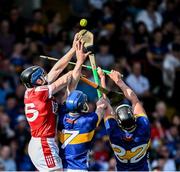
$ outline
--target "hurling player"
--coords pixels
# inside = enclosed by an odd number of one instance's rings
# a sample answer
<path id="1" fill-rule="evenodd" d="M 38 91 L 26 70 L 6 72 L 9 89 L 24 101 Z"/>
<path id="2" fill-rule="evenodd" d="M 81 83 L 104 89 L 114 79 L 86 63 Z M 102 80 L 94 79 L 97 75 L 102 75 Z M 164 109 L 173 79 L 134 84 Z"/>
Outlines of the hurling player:
<path id="1" fill-rule="evenodd" d="M 68 86 L 70 93 L 66 100 L 65 104 L 61 107 L 60 111 L 58 126 L 60 146 L 60 156 L 62 160 L 64 170 L 71 171 L 86 171 L 88 168 L 88 162 L 87 164 L 88 157 L 88 153 L 90 149 L 91 145 L 91 141 L 94 135 L 96 128 L 99 124 L 105 111 L 106 104 L 106 100 L 102 99 L 97 102 L 97 107 L 96 112 L 88 113 L 89 108 L 87 102 L 87 97 L 82 91 L 74 90 L 76 86 L 79 81 L 81 73 L 81 67 L 75 71 L 78 71 L 73 74 L 72 80 Z M 83 50 L 83 45 L 79 46 L 76 46 L 76 56 L 79 57 L 84 55 Z"/>
<path id="2" fill-rule="evenodd" d="M 104 114 L 107 102 L 105 99 L 101 98 L 97 103 L 97 105 L 96 112 L 88 112 L 89 108 L 87 102 L 87 95 L 86 95 L 82 92 L 77 90 L 73 90 L 67 98 L 65 105 L 66 106 L 64 110 L 59 116 L 58 128 L 59 132 L 60 148 L 59 146 L 60 152 L 60 157 L 61 155 L 64 170 L 73 172 L 76 171 L 87 171 L 88 169 L 88 154 L 92 145 L 91 146 L 91 142 L 95 133 L 95 129 L 99 124 Z"/>
<path id="3" fill-rule="evenodd" d="M 36 168 L 41 171 L 46 170 L 44 171 L 54 170 L 58 170 L 62 169 L 62 164 L 61 160 L 59 156 L 58 148 L 55 142 L 56 124 L 56 120 L 57 104 L 54 99 L 53 95 L 63 88 L 67 86 L 70 81 L 71 83 L 72 75 L 80 68 L 88 54 L 86 54 L 83 56 L 77 57 L 77 62 L 74 70 L 69 72 L 61 77 L 57 79 L 59 75 L 67 65 L 69 61 L 75 53 L 75 48 L 76 44 L 80 45 L 80 41 L 75 37 L 73 44 L 73 46 L 69 52 L 54 65 L 50 72 L 46 76 L 44 69 L 39 66 L 33 66 L 28 68 L 23 71 L 20 77 L 27 89 L 26 90 L 24 98 L 25 108 L 25 114 L 31 129 L 31 138 L 28 149 L 28 152 L 31 159 Z"/>
<path id="4" fill-rule="evenodd" d="M 143 107 L 141 103 L 133 91 L 125 84 L 121 78 L 121 74 L 116 71 L 111 71 L 109 76 L 120 88 L 123 92 L 125 97 L 132 103 L 132 107 L 126 104 L 121 104 L 116 108 L 114 113 L 112 108 L 109 103 L 105 114 L 104 121 L 107 133 L 108 134 L 110 143 L 115 155 L 117 164 L 117 171 L 149 171 L 147 157 L 148 149 L 150 142 L 150 126 L 148 118 Z M 101 83 L 104 88 L 105 86 L 105 76 L 100 68 L 99 68 L 98 72 L 101 79 Z"/>

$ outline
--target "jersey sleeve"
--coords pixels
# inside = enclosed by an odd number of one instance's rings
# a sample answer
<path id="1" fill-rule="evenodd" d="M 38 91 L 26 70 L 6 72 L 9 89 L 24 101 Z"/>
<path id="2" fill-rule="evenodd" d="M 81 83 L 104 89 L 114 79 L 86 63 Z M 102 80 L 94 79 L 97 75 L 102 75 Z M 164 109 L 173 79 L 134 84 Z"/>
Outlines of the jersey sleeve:
<path id="1" fill-rule="evenodd" d="M 95 127 L 97 127 L 101 121 L 101 117 L 100 119 L 98 115 L 96 112 L 93 112 L 92 117 L 94 118 L 91 119 L 92 121 L 95 125 Z"/>
<path id="2" fill-rule="evenodd" d="M 150 138 L 150 124 L 148 119 L 146 115 L 136 115 L 136 119 L 137 123 L 136 121 L 138 128 L 137 135 L 134 136 L 134 138 L 135 142 L 148 141 Z"/>
<path id="3" fill-rule="evenodd" d="M 52 90 L 50 85 L 45 85 L 47 86 L 38 86 L 35 90 L 35 92 L 39 98 L 44 100 L 45 101 L 48 99 L 52 97 Z"/>
<path id="4" fill-rule="evenodd" d="M 97 114 L 96 112 L 95 115 L 96 116 L 94 120 L 96 120 L 96 127 L 98 127 L 102 119 L 102 116 Z"/>
<path id="5" fill-rule="evenodd" d="M 117 121 L 116 121 L 114 117 L 111 116 L 107 117 L 104 121 L 104 122 L 107 134 L 109 135 L 113 132 L 112 131 L 117 129 L 118 127 Z"/>
<path id="6" fill-rule="evenodd" d="M 83 122 L 90 124 L 92 126 L 89 128 L 94 129 L 98 126 L 99 122 L 99 119 L 97 113 L 93 112 L 91 112 L 89 113 L 84 115 Z"/>

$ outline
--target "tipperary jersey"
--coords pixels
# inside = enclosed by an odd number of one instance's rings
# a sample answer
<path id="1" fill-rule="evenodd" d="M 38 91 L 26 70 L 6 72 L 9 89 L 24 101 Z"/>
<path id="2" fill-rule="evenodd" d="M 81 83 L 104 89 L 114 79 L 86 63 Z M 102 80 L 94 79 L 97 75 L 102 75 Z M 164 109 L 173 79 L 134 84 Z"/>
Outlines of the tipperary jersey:
<path id="1" fill-rule="evenodd" d="M 143 114 L 138 114 L 140 115 L 135 115 L 136 121 L 136 129 L 132 132 L 130 133 L 126 131 L 121 129 L 118 125 L 117 121 L 111 116 L 107 117 L 105 120 L 105 125 L 110 142 L 111 145 L 115 155 L 117 163 L 117 170 L 120 171 L 148 171 L 147 155 L 148 149 L 150 142 L 150 125 L 147 117 Z"/>
<path id="2" fill-rule="evenodd" d="M 67 113 L 61 114 L 59 115 L 58 129 L 60 145 L 59 150 L 60 148 L 60 157 L 62 158 L 63 166 L 64 169 L 80 170 L 87 170 L 88 168 L 87 159 L 88 161 L 88 152 L 90 149 L 91 145 L 91 141 L 93 137 L 95 132 L 95 128 L 96 128 L 99 122 L 98 116 L 96 113 L 92 112 L 93 113 L 87 113 L 74 116 L 71 115 Z"/>

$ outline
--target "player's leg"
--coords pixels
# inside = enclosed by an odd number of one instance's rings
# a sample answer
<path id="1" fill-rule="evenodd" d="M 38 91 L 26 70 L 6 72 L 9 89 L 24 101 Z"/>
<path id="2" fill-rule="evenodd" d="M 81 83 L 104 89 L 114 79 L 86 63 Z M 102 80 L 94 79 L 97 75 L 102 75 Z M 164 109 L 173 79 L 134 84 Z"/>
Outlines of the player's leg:
<path id="1" fill-rule="evenodd" d="M 40 168 L 38 166 L 37 159 L 35 158 L 38 158 L 39 151 L 41 148 L 41 146 L 38 141 L 32 138 L 31 139 L 28 146 L 28 153 L 32 162 L 36 168 L 36 169 Z"/>
<path id="2" fill-rule="evenodd" d="M 49 147 L 53 160 L 55 164 L 55 167 L 54 167 L 49 170 L 58 171 L 63 171 L 62 161 L 60 157 L 59 156 L 59 149 L 56 143 L 54 138 L 48 138 L 47 141 L 47 143 Z"/>
<path id="3" fill-rule="evenodd" d="M 53 138 L 49 139 L 45 138 L 32 138 L 29 144 L 28 150 L 29 154 L 30 157 L 35 167 L 40 171 L 61 171 L 62 169 L 62 162 L 59 156 L 58 148 Z"/>

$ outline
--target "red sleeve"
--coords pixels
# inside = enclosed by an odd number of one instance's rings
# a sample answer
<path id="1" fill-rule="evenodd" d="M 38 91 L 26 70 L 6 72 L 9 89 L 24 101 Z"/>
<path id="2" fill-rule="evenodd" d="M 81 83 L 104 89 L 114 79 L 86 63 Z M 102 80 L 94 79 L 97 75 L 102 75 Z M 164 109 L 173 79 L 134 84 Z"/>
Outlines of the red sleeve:
<path id="1" fill-rule="evenodd" d="M 35 90 L 36 94 L 38 97 L 38 98 L 43 100 L 44 101 L 45 101 L 50 98 L 51 98 L 51 90 L 50 86 L 46 85 L 44 86 L 38 86 Z"/>

